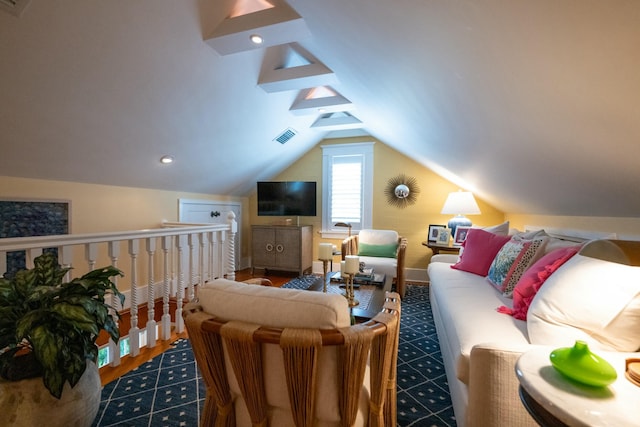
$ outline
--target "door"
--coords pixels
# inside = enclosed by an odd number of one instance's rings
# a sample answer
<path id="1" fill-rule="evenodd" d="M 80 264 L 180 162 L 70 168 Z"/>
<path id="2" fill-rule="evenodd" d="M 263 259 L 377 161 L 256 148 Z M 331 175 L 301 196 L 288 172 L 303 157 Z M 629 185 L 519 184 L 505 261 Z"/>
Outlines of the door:
<path id="1" fill-rule="evenodd" d="M 242 211 L 240 202 L 221 202 L 205 200 L 189 199 L 179 199 L 179 222 L 183 222 L 205 224 L 223 224 L 227 223 L 229 211 L 233 211 L 236 216 L 236 221 L 238 225 L 238 230 L 235 237 L 235 269 L 240 271 L 241 267 L 242 250 L 241 245 L 242 240 L 241 237 Z"/>

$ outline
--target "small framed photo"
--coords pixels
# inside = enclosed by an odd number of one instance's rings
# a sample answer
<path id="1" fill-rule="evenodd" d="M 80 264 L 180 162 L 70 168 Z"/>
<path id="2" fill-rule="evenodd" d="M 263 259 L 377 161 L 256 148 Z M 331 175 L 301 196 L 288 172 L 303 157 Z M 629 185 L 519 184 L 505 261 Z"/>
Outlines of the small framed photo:
<path id="1" fill-rule="evenodd" d="M 466 239 L 468 232 L 471 227 L 465 226 L 457 226 L 455 232 L 454 241 L 454 245 L 462 245 L 462 244 Z"/>
<path id="2" fill-rule="evenodd" d="M 439 229 L 443 229 L 447 227 L 444 225 L 435 225 L 431 224 L 433 225 L 429 225 L 428 238 L 428 242 L 437 242 L 438 238 Z"/>
<path id="3" fill-rule="evenodd" d="M 450 229 L 446 228 L 441 228 L 438 230 L 438 234 L 436 243 L 442 245 L 449 245 L 450 235 L 451 237 Z"/>

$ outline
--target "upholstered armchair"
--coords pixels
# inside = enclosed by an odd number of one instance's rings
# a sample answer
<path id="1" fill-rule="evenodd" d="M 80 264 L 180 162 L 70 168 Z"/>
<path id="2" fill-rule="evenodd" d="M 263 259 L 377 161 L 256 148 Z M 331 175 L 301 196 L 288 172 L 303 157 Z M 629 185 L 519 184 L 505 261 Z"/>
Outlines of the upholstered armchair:
<path id="1" fill-rule="evenodd" d="M 396 231 L 390 230 L 384 230 L 362 229 L 358 235 L 353 235 L 343 240 L 341 250 L 343 260 L 346 255 L 359 255 L 361 262 L 365 263 L 366 267 L 372 267 L 376 273 L 383 273 L 393 278 L 395 282 L 397 291 L 403 299 L 405 292 L 405 255 L 407 244 L 407 240 L 399 235 Z"/>
<path id="2" fill-rule="evenodd" d="M 347 301 L 342 295 L 246 284 L 218 278 L 198 289 L 197 301 L 185 306 L 184 318 L 196 360 L 207 388 L 207 393 L 201 421 L 201 426 L 389 426 L 396 426 L 396 377 L 400 308 L 400 299 L 397 293 L 387 293 L 383 310 L 366 323 L 352 325 Z"/>

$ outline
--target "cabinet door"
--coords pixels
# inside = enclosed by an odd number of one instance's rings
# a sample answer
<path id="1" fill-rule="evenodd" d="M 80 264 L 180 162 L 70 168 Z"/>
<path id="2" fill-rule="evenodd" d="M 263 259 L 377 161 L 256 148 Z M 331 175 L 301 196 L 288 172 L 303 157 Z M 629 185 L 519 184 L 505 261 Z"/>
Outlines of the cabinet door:
<path id="1" fill-rule="evenodd" d="M 300 252 L 301 248 L 300 243 L 300 229 L 297 227 L 293 227 L 289 228 L 281 228 L 276 231 L 276 264 L 279 268 L 296 271 L 300 269 Z"/>
<path id="2" fill-rule="evenodd" d="M 267 267 L 272 268 L 276 265 L 276 230 L 272 228 L 268 228 L 254 227 L 252 231 L 253 235 L 252 242 L 252 251 L 253 265 L 254 267 L 263 268 Z"/>

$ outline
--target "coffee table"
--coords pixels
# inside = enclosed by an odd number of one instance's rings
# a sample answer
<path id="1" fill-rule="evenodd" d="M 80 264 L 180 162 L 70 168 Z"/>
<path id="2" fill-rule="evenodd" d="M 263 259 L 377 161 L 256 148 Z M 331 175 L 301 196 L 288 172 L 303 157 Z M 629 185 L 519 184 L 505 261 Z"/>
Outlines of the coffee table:
<path id="1" fill-rule="evenodd" d="M 378 275 L 379 282 L 374 282 L 378 284 L 366 284 L 354 285 L 355 298 L 359 300 L 362 299 L 363 303 L 356 306 L 352 307 L 351 312 L 359 321 L 368 320 L 372 318 L 381 311 L 385 300 L 385 293 L 391 290 L 392 282 L 392 278 L 384 275 Z M 329 274 L 327 280 L 327 287 L 328 293 L 344 293 L 344 282 L 338 282 L 330 280 L 331 275 Z M 323 292 L 323 277 L 319 276 L 307 290 Z M 365 291 L 368 295 L 362 295 Z M 368 300 L 368 304 L 364 303 Z M 359 298 L 359 293 L 362 296 Z"/>

